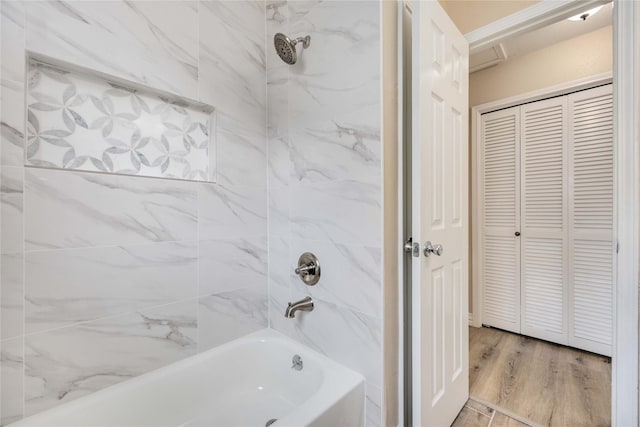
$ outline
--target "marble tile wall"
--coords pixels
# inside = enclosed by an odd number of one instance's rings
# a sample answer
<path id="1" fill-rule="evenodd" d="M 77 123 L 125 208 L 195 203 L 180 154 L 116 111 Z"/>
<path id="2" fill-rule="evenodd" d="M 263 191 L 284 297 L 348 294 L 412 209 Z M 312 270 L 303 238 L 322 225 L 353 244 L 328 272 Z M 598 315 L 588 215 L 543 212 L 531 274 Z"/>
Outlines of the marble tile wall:
<path id="1" fill-rule="evenodd" d="M 1 424 L 44 410 L 261 328 L 267 324 L 365 375 L 367 382 L 367 426 L 380 426 L 382 393 L 381 174 L 380 4 L 375 1 L 199 1 L 0 2 L 2 39 L 1 228 L 2 281 L 0 353 L 2 401 Z M 30 51 L 206 103 L 216 108 L 217 184 L 213 184 L 24 167 L 24 47 Z M 313 41 L 294 66 L 285 65 L 275 54 L 271 39 L 277 30 L 294 36 L 310 34 Z M 300 252 L 315 251 L 323 264 L 323 279 L 315 288 L 305 287 L 292 272 Z M 317 309 L 290 320 L 283 317 L 286 302 L 313 295 Z"/>
<path id="2" fill-rule="evenodd" d="M 364 375 L 367 383 L 366 426 L 381 426 L 382 378 L 382 267 L 381 109 L 382 101 L 380 74 L 380 3 L 375 1 L 342 1 L 338 2 L 267 0 L 267 114 L 269 198 L 269 318 L 271 327 L 285 333 Z M 294 37 L 311 35 L 311 46 L 299 52 L 298 62 L 290 67 L 281 61 L 270 44 L 276 31 Z M 315 252 L 322 265 L 322 278 L 315 287 L 307 287 L 292 273 L 299 255 L 307 251 Z M 297 315 L 295 319 L 285 319 L 283 315 L 287 302 L 299 299 L 310 294 L 316 303 L 314 311 Z"/>
<path id="3" fill-rule="evenodd" d="M 3 1 L 0 4 L 0 113 L 0 164 L 0 267 L 0 397 L 0 424 L 3 425 L 21 418 L 24 410 L 23 388 L 24 356 L 23 264 L 24 256 L 23 215 L 24 170 L 23 166 L 25 125 L 24 104 L 25 71 L 24 49 L 25 19 L 24 4 L 19 2 Z"/>
<path id="4" fill-rule="evenodd" d="M 0 352 L 1 426 L 223 343 L 267 326 L 267 188 L 265 10 L 263 1 L 202 1 L 114 1 L 0 2 L 1 30 L 1 88 L 0 179 L 1 237 Z M 217 184 L 24 167 L 25 49 L 44 57 L 56 59 L 212 105 L 216 110 Z"/>

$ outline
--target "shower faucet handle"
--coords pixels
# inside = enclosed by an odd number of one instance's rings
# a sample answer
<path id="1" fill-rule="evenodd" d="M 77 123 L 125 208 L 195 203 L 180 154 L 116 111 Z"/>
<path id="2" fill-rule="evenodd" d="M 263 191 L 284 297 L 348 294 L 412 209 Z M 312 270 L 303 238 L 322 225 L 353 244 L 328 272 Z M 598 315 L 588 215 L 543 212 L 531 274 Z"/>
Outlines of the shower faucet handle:
<path id="1" fill-rule="evenodd" d="M 321 273 L 320 265 L 319 261 L 315 255 L 309 252 L 304 252 L 300 257 L 298 261 L 298 267 L 294 271 L 301 279 L 306 285 L 312 286 L 318 283 Z"/>
<path id="2" fill-rule="evenodd" d="M 314 272 L 310 270 L 315 270 L 316 266 L 314 263 L 310 263 L 303 266 L 301 266 L 295 269 L 295 273 L 299 275 L 304 272 L 309 272 L 313 273 Z"/>

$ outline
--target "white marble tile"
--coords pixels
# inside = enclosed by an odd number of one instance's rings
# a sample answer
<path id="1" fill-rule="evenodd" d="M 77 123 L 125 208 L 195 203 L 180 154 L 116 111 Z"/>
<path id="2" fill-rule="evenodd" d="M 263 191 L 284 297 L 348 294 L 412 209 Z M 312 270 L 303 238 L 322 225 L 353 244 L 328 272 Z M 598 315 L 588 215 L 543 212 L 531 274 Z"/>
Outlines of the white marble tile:
<path id="1" fill-rule="evenodd" d="M 346 245 L 325 241 L 317 241 L 309 239 L 291 241 L 291 258 L 295 262 L 300 254 L 307 252 L 313 252 L 321 262 L 321 278 L 317 285 L 308 287 L 297 277 L 293 278 L 294 291 L 307 292 L 313 297 L 375 317 L 381 318 L 382 310 L 381 300 L 382 296 L 381 281 L 382 271 L 381 258 L 382 252 L 380 248 L 352 245 Z"/>
<path id="2" fill-rule="evenodd" d="M 178 2 L 171 0 L 165 1 L 157 0 L 151 1 L 137 1 L 129 2 L 129 6 L 138 16 L 142 18 L 157 40 L 151 42 L 162 46 L 158 50 L 169 56 L 178 63 L 189 73 L 189 77 L 198 77 L 198 56 L 200 35 L 199 30 L 199 21 L 197 16 L 200 12 L 197 0 L 182 0 Z"/>
<path id="3" fill-rule="evenodd" d="M 196 240 L 197 228 L 197 183 L 182 181 L 65 171 L 27 168 L 26 173 L 25 201 L 28 208 L 25 215 L 26 249 L 30 250 L 115 245 L 129 245 L 165 241 Z"/>
<path id="4" fill-rule="evenodd" d="M 1 288 L 0 289 L 1 302 L 0 307 L 0 339 L 4 340 L 17 337 L 23 334 L 24 330 L 24 309 L 23 252 L 11 254 L 2 254 L 0 257 L 1 266 L 0 275 Z"/>
<path id="5" fill-rule="evenodd" d="M 199 88 L 200 100 L 215 106 L 217 110 L 245 123 L 248 128 L 264 132 L 266 122 L 265 113 L 265 84 L 266 76 L 265 53 L 265 6 L 263 1 L 201 1 L 199 14 L 200 22 L 200 71 Z"/>
<path id="6" fill-rule="evenodd" d="M 289 8 L 287 0 L 267 1 L 266 7 L 267 13 L 267 33 L 266 48 L 267 70 L 267 124 L 268 152 L 269 210 L 269 231 L 272 236 L 283 236 L 288 234 L 289 226 L 289 186 L 291 164 L 290 160 L 288 95 L 289 83 L 289 66 L 280 59 L 273 46 L 273 36 L 278 32 L 288 34 L 288 22 Z"/>
<path id="7" fill-rule="evenodd" d="M 288 27 L 288 17 L 289 9 L 287 1 L 267 2 L 267 44 L 266 48 L 267 54 L 267 134 L 269 147 L 268 154 L 268 176 L 270 188 L 270 195 L 283 187 L 289 185 L 291 172 L 289 129 L 290 124 L 289 117 L 289 65 L 283 62 L 277 54 L 273 46 L 273 36 L 278 32 L 289 34 Z M 280 207 L 284 208 L 281 198 L 279 199 Z"/>
<path id="8" fill-rule="evenodd" d="M 274 30 L 286 29 L 288 24 L 289 10 L 289 4 L 288 0 L 268 0 L 266 3 L 266 15 L 267 31 Z"/>
<path id="9" fill-rule="evenodd" d="M 294 336 L 294 322 L 290 319 L 284 317 L 285 310 L 288 302 L 292 301 L 297 298 L 292 295 L 292 284 L 295 277 L 294 271 L 296 263 L 290 255 L 290 247 L 288 239 L 284 237 L 270 236 L 269 247 L 269 326 L 290 336 Z"/>
<path id="10" fill-rule="evenodd" d="M 22 418 L 23 414 L 23 340 L 24 338 L 20 337 L 15 339 L 2 341 L 0 344 L 0 403 L 1 409 L 0 414 L 0 425 L 5 426 Z"/>
<path id="11" fill-rule="evenodd" d="M 198 204 L 199 236 L 200 240 L 207 240 L 225 238 L 245 238 L 265 235 L 267 228 L 267 199 L 266 188 L 253 186 L 236 185 L 232 186 L 199 183 L 198 188 Z"/>
<path id="12" fill-rule="evenodd" d="M 307 50 L 303 50 L 298 62 L 289 68 L 292 90 L 300 89 L 301 93 L 296 96 L 290 93 L 292 119 L 310 120 L 314 117 L 306 112 L 303 107 L 308 106 L 319 112 L 328 112 L 332 110 L 339 114 L 368 106 L 380 104 L 380 7 L 380 3 L 375 1 L 340 1 L 300 2 L 296 1 L 290 3 L 289 31 L 294 35 L 311 35 L 311 45 Z M 298 99 L 305 92 L 307 97 Z M 374 119 L 379 122 L 379 116 Z"/>
<path id="13" fill-rule="evenodd" d="M 25 68 L 25 6 L 23 1 L 19 1 L 3 0 L 0 4 L 0 41 L 1 45 L 0 56 L 0 75 L 2 80 L 21 82 L 24 80 Z"/>
<path id="14" fill-rule="evenodd" d="M 291 180 L 292 171 L 291 154 L 289 141 L 288 130 L 269 128 L 268 143 L 269 148 L 268 161 L 269 170 L 268 173 L 269 186 L 277 185 L 284 186 L 288 185 Z"/>
<path id="15" fill-rule="evenodd" d="M 92 74 L 30 60 L 28 68 L 27 114 L 27 133 L 26 160 L 28 164 L 45 167 L 91 171 L 130 175 L 173 178 L 197 181 L 210 181 L 210 161 L 215 151 L 215 138 L 211 135 L 212 110 L 152 92 L 124 85 L 114 86 L 110 81 Z"/>
<path id="16" fill-rule="evenodd" d="M 378 387 L 374 386 L 370 384 L 366 384 L 366 396 L 365 405 L 366 427 L 378 427 L 382 425 L 382 390 Z"/>
<path id="17" fill-rule="evenodd" d="M 379 4 L 375 2 L 345 2 L 292 3 L 290 31 L 296 34 L 310 34 L 311 46 L 303 54 L 298 63 L 290 67 L 289 110 L 291 127 L 289 133 L 294 168 L 292 172 L 297 180 L 314 181 L 345 179 L 358 179 L 380 176 L 381 164 L 380 122 L 381 102 L 380 73 Z"/>
<path id="18" fill-rule="evenodd" d="M 0 120 L 0 161 L 2 165 L 20 166 L 24 165 L 24 90 L 25 68 L 25 53 L 24 49 L 25 39 L 25 20 L 24 3 L 17 1 L 1 1 L 0 6 L 0 101 L 2 113 Z"/>
<path id="19" fill-rule="evenodd" d="M 246 239 L 240 238 L 229 238 L 217 240 L 199 241 L 199 296 L 205 296 L 245 288 L 252 287 L 259 289 L 267 287 L 267 240 L 265 236 Z"/>
<path id="20" fill-rule="evenodd" d="M 362 374 L 365 378 L 368 384 L 380 387 L 382 383 L 382 323 L 378 319 L 342 308 L 328 302 L 316 299 L 314 310 L 310 312 L 299 312 L 294 319 L 288 319 L 294 323 L 295 331 L 293 338 L 297 339 L 338 362 Z M 297 297 L 301 298 L 305 296 L 301 291 Z"/>
<path id="21" fill-rule="evenodd" d="M 217 183 L 227 185 L 251 185 L 265 188 L 267 184 L 267 141 L 264 129 L 258 131 L 252 130 L 246 122 L 237 120 L 225 114 L 219 113 L 217 117 L 217 136 L 216 140 L 217 150 L 216 160 L 217 168 Z"/>
<path id="22" fill-rule="evenodd" d="M 197 347 L 197 298 L 177 303 L 116 317 L 108 318 L 34 335 L 27 336 L 25 346 L 25 394 L 26 398 L 25 413 L 30 415 L 72 400 L 195 354 Z"/>
<path id="23" fill-rule="evenodd" d="M 250 333 L 267 327 L 268 323 L 267 318 L 267 286 L 258 288 L 250 287 L 208 296 L 200 298 L 198 317 L 199 331 L 199 352 L 204 351 Z"/>
<path id="24" fill-rule="evenodd" d="M 282 61 L 278 55 L 273 45 L 273 37 L 278 32 L 288 34 L 288 20 L 289 8 L 286 0 L 279 0 L 275 1 L 268 1 L 266 5 L 267 16 L 266 27 L 267 32 L 266 47 L 267 75 L 267 112 L 268 134 L 269 138 L 281 138 L 288 144 L 286 137 L 288 133 L 289 121 L 288 99 L 289 77 L 289 65 Z M 270 156 L 274 148 L 270 145 Z M 288 152 L 285 160 L 288 160 Z"/>
<path id="25" fill-rule="evenodd" d="M 290 200 L 291 236 L 297 239 L 328 240 L 338 243 L 375 247 L 381 246 L 381 192 L 379 180 L 369 182 L 351 181 L 334 181 L 321 183 L 305 184 L 298 183 L 292 186 Z"/>
<path id="26" fill-rule="evenodd" d="M 372 122 L 371 117 L 380 118 L 380 111 L 376 108 L 370 109 L 364 108 L 352 113 L 348 113 L 322 120 L 318 114 L 314 123 L 305 123 L 299 122 L 291 126 L 289 133 L 291 152 L 291 158 L 293 163 L 291 173 L 296 181 L 316 182 L 330 180 L 359 180 L 369 178 L 379 178 L 381 174 L 381 143 L 380 128 L 377 123 L 365 123 Z M 309 115 L 313 115 L 312 109 Z"/>
<path id="27" fill-rule="evenodd" d="M 198 6 L 196 1 L 156 1 L 152 2 L 138 1 L 67 1 L 53 2 L 44 1 L 40 2 L 27 2 L 27 48 L 33 52 L 76 64 L 131 81 L 187 97 L 197 99 L 198 67 Z"/>
<path id="28" fill-rule="evenodd" d="M 21 252 L 24 246 L 23 225 L 23 206 L 24 168 L 20 167 L 4 166 L 1 171 L 0 184 L 0 213 L 2 220 L 0 224 L 0 252 L 4 254 Z"/>
<path id="29" fill-rule="evenodd" d="M 0 119 L 0 161 L 2 165 L 20 166 L 24 165 L 24 129 L 25 109 L 24 95 L 25 63 L 25 21 L 24 2 L 18 1 L 5 1 L 0 2 L 0 90 L 1 94 L 0 105 L 2 112 Z"/>
<path id="30" fill-rule="evenodd" d="M 12 81 L 0 79 L 0 108 L 2 112 L 0 119 L 0 161 L 2 165 L 11 166 L 18 166 L 22 167 L 24 164 L 24 148 L 25 144 L 24 119 L 25 116 L 24 85 L 23 81 Z"/>
<path id="31" fill-rule="evenodd" d="M 197 242 L 171 242 L 134 246 L 69 249 L 26 253 L 25 304 L 25 326 L 27 334 L 130 312 L 197 296 L 197 269 L 198 253 Z"/>
<path id="32" fill-rule="evenodd" d="M 270 184 L 269 189 L 268 223 L 270 235 L 277 236 L 288 236 L 290 223 L 290 193 L 289 186 L 277 184 Z"/>
<path id="33" fill-rule="evenodd" d="M 305 18 L 313 9 L 315 7 L 320 4 L 324 0 L 297 0 L 295 1 L 288 2 L 289 12 L 289 17 L 290 21 L 295 22 Z"/>

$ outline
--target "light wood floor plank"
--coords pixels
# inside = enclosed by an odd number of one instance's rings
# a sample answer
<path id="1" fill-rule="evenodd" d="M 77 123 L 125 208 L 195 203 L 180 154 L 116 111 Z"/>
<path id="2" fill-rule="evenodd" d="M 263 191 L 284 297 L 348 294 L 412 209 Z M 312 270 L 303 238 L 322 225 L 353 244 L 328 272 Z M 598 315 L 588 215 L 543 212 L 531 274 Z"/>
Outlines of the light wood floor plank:
<path id="1" fill-rule="evenodd" d="M 470 328 L 470 395 L 537 424 L 548 426 L 609 426 L 611 417 L 610 398 L 611 371 L 610 358 L 491 328 Z"/>
<path id="2" fill-rule="evenodd" d="M 494 417 L 489 427 L 527 427 L 527 424 L 525 424 L 501 413 L 497 412 Z"/>
<path id="3" fill-rule="evenodd" d="M 454 421 L 451 427 L 487 427 L 492 419 L 486 415 L 479 412 L 465 405 L 462 410 Z"/>

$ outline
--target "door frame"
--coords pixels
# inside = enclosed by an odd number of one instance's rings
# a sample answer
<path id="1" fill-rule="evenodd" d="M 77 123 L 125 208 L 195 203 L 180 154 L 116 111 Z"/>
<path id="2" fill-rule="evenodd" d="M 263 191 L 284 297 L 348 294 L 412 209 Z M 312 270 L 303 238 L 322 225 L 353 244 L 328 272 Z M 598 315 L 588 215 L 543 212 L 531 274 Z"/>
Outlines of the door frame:
<path id="1" fill-rule="evenodd" d="M 481 115 L 487 113 L 549 98 L 560 96 L 606 84 L 613 83 L 613 74 L 608 72 L 552 86 L 538 90 L 517 95 L 507 98 L 471 107 L 471 124 L 470 128 L 471 140 L 470 158 L 472 183 L 471 188 L 471 226 L 472 232 L 471 253 L 472 266 L 470 272 L 472 292 L 472 311 L 469 315 L 469 325 L 476 327 L 481 327 L 484 320 L 482 316 L 483 310 L 483 300 L 481 296 L 484 292 L 484 286 L 480 279 L 483 275 L 483 265 L 479 260 L 479 255 L 484 242 L 481 226 L 483 222 L 484 194 L 482 184 L 481 162 L 483 161 L 481 150 L 479 150 L 482 138 L 481 133 Z"/>
<path id="2" fill-rule="evenodd" d="M 613 44 L 614 150 L 615 161 L 614 206 L 618 255 L 615 261 L 614 300 L 614 325 L 612 371 L 612 425 L 638 425 L 638 385 L 639 381 L 638 358 L 638 292 L 639 252 L 638 248 L 640 213 L 639 159 L 640 127 L 638 123 L 640 116 L 640 56 L 639 47 L 640 5 L 635 1 L 614 0 Z M 561 1 L 543 1 L 464 35 L 469 43 L 470 53 L 474 53 L 510 37 L 560 21 L 606 1 L 596 0 L 577 1 L 565 0 Z M 477 218 L 472 214 L 472 229 L 477 233 Z M 471 148 L 473 157 L 475 155 L 475 139 Z M 472 275 L 477 274 L 475 264 Z M 472 114 L 473 120 L 477 120 L 476 114 Z M 477 241 L 474 237 L 473 245 L 474 249 Z"/>

